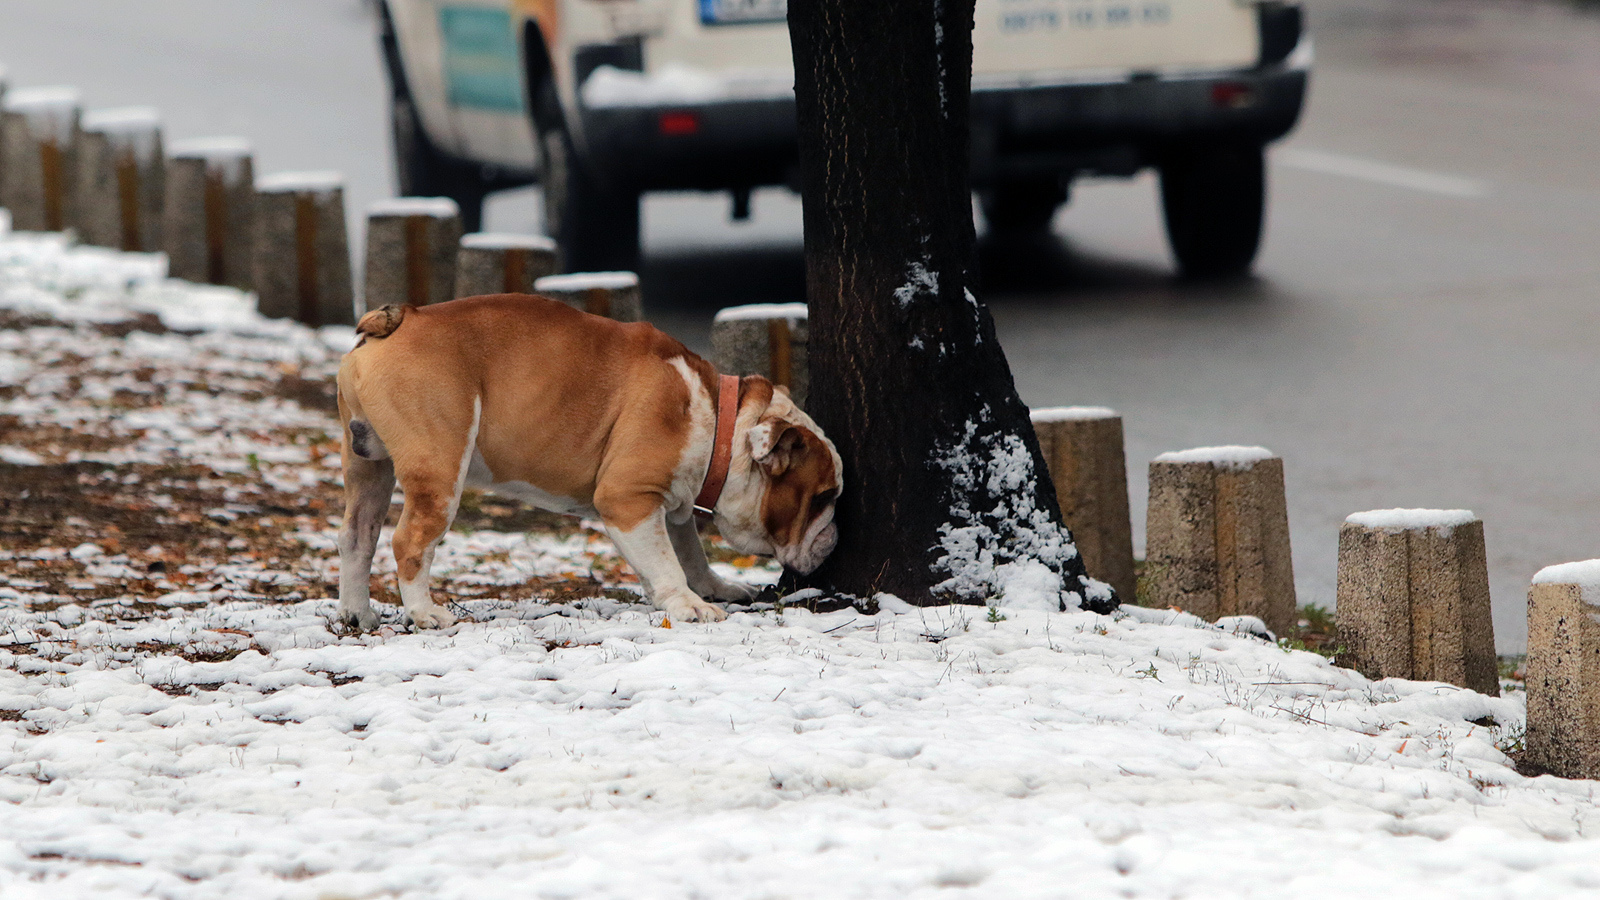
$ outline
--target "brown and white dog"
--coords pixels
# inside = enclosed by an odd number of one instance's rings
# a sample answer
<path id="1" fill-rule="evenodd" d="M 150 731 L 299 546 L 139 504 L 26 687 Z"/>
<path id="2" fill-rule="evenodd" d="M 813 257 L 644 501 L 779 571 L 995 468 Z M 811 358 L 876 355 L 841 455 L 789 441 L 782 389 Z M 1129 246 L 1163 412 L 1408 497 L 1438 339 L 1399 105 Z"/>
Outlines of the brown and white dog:
<path id="1" fill-rule="evenodd" d="M 693 517 L 697 501 L 711 509 L 720 534 L 741 552 L 771 555 L 802 573 L 813 571 L 832 550 L 838 535 L 832 521 L 842 470 L 839 454 L 813 421 L 764 377 L 724 377 L 682 344 L 645 323 L 616 323 L 541 297 L 493 294 L 422 307 L 389 307 L 367 314 L 357 327 L 361 342 L 344 358 L 337 378 L 347 508 L 340 536 L 340 619 L 366 630 L 379 620 L 368 599 L 371 563 L 397 478 L 405 500 L 393 541 L 404 613 L 419 628 L 449 626 L 456 617 L 432 601 L 427 581 L 435 547 L 452 523 L 464 486 L 482 487 L 557 512 L 598 518 L 639 577 L 652 602 L 676 620 L 720 620 L 726 613 L 707 600 L 748 600 L 756 589 L 719 578 L 708 565 Z"/>

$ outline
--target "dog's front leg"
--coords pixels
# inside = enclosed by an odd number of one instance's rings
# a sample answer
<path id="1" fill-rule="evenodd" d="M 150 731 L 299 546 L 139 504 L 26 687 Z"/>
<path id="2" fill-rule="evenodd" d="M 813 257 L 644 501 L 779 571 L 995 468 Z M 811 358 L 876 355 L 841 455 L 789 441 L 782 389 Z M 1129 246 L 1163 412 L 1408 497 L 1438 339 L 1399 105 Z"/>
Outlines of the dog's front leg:
<path id="1" fill-rule="evenodd" d="M 639 576 L 652 602 L 667 613 L 670 618 L 682 621 L 717 621 L 725 618 L 725 612 L 718 607 L 705 601 L 690 588 L 670 535 L 664 510 L 659 505 L 629 530 L 619 527 L 600 510 L 607 523 L 607 529 L 611 539 Z"/>
<path id="2" fill-rule="evenodd" d="M 695 520 L 692 516 L 682 523 L 675 523 L 668 519 L 668 528 L 674 551 L 687 580 L 689 587 L 700 596 L 725 601 L 743 602 L 752 599 L 758 592 L 757 588 L 722 578 L 710 568 Z"/>

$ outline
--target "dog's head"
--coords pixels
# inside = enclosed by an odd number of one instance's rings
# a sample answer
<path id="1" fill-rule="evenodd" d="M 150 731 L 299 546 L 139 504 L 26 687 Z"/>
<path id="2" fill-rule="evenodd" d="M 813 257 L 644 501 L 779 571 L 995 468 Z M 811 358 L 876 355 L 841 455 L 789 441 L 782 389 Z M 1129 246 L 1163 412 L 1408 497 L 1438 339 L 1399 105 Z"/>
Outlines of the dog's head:
<path id="1" fill-rule="evenodd" d="M 742 552 L 770 554 L 788 567 L 804 574 L 814 571 L 832 550 L 838 538 L 833 512 L 841 488 L 842 464 L 836 449 L 818 426 L 790 400 L 785 389 L 773 387 L 765 378 L 749 377 L 735 427 L 733 454 L 724 502 L 718 504 L 716 523 L 725 540 Z"/>

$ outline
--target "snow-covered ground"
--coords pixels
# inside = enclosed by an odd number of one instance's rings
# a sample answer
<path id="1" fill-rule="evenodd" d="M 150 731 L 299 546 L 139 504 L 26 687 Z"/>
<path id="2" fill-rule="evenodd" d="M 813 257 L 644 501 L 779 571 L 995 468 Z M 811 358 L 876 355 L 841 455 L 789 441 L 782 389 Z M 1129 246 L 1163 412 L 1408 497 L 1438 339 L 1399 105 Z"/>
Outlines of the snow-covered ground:
<path id="1" fill-rule="evenodd" d="M 257 320 L 237 293 L 162 281 L 160 259 L 69 248 L 57 238 L 0 238 L 0 547 L 0 896 L 9 897 L 1200 897 L 1562 897 L 1600 893 L 1600 814 L 1592 782 L 1519 776 L 1505 752 L 1520 744 L 1522 698 L 1489 698 L 1441 684 L 1368 680 L 1316 656 L 1223 631 L 1176 612 L 1129 609 L 1114 616 L 973 608 L 815 614 L 798 609 L 750 608 L 714 625 L 670 624 L 637 600 L 624 566 L 592 527 L 536 522 L 533 532 L 453 531 L 440 557 L 441 588 L 472 620 L 442 632 L 350 635 L 330 626 L 337 468 L 323 386 L 350 334 Z M 724 555 L 722 564 L 768 580 L 771 568 Z"/>

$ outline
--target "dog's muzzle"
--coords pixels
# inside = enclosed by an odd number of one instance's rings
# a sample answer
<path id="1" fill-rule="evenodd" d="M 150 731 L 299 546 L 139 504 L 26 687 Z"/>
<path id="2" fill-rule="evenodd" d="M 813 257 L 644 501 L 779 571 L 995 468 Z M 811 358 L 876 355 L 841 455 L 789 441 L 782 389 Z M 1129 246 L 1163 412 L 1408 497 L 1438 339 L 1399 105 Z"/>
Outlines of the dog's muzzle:
<path id="1" fill-rule="evenodd" d="M 835 548 L 838 537 L 838 530 L 830 515 L 827 519 L 819 518 L 797 547 L 779 547 L 776 556 L 783 565 L 802 574 L 809 574 L 817 569 Z"/>

